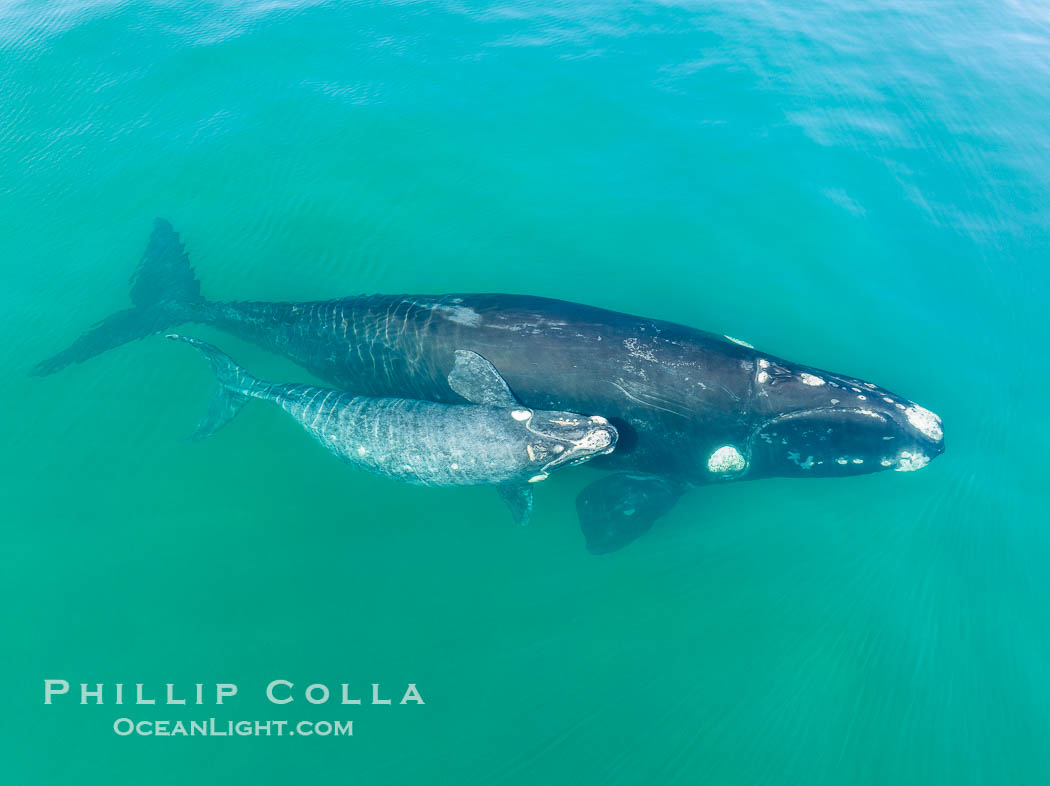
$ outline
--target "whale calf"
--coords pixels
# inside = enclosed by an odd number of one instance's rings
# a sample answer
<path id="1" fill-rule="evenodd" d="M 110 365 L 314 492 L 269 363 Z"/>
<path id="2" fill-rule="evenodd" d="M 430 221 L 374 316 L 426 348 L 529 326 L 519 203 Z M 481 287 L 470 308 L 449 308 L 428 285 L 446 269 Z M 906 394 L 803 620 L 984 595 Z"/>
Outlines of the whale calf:
<path id="1" fill-rule="evenodd" d="M 728 337 L 664 321 L 548 298 L 504 294 L 374 295 L 308 302 L 216 302 L 205 299 L 181 241 L 169 223 L 158 218 L 131 287 L 132 307 L 101 321 L 64 350 L 37 365 L 35 374 L 48 374 L 122 344 L 188 323 L 211 325 L 289 358 L 333 386 L 359 395 L 401 397 L 448 403 L 463 401 L 448 381 L 458 350 L 472 350 L 496 365 L 523 406 L 537 409 L 600 413 L 616 427 L 620 438 L 614 453 L 597 459 L 589 466 L 616 473 L 596 479 L 581 491 L 576 504 L 587 548 L 593 553 L 614 552 L 648 530 L 688 490 L 702 485 L 777 477 L 813 478 L 920 469 L 945 451 L 942 420 L 931 411 L 874 383 L 781 358 Z"/>
<path id="2" fill-rule="evenodd" d="M 476 352 L 458 351 L 448 384 L 472 404 L 454 405 L 400 398 L 372 398 L 305 384 L 277 384 L 256 379 L 214 346 L 194 338 L 170 334 L 168 338 L 191 344 L 209 360 L 220 388 L 194 436 L 200 438 L 212 434 L 234 416 L 251 397 L 272 402 L 287 412 L 326 449 L 348 463 L 372 473 L 418 485 L 431 486 L 496 485 L 519 525 L 528 523 L 534 500 L 530 484 L 546 479 L 553 469 L 575 465 L 615 450 L 617 431 L 601 416 L 588 417 L 568 412 L 531 410 L 517 401 L 496 369 Z"/>

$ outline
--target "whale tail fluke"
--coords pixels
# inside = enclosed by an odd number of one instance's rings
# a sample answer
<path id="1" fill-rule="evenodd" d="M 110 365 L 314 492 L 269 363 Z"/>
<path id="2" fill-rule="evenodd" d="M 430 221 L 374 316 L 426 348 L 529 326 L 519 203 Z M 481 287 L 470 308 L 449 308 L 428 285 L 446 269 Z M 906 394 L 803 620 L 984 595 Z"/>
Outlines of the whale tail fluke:
<path id="1" fill-rule="evenodd" d="M 37 364 L 30 373 L 39 376 L 52 374 L 71 364 L 82 362 L 103 352 L 134 340 L 144 338 L 192 319 L 204 301 L 200 292 L 200 286 L 178 235 L 169 222 L 158 217 L 140 263 L 132 277 L 131 297 L 134 307 L 114 314 L 93 326 L 66 349 Z"/>
<path id="2" fill-rule="evenodd" d="M 194 338 L 169 333 L 167 338 L 184 342 L 190 344 L 203 354 L 210 364 L 218 382 L 218 389 L 208 409 L 190 438 L 194 440 L 202 439 L 214 433 L 227 423 L 237 414 L 252 395 L 266 385 L 258 380 L 237 364 L 228 356 L 212 345 Z"/>

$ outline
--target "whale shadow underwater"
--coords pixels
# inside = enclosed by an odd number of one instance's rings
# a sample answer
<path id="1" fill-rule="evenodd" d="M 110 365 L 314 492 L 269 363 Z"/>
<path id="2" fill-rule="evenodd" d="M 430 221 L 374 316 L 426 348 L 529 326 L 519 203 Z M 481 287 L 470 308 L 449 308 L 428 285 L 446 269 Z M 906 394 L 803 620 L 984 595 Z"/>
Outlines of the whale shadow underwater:
<path id="1" fill-rule="evenodd" d="M 944 451 L 942 422 L 935 413 L 870 382 L 784 360 L 731 338 L 671 323 L 554 299 L 512 294 L 371 295 L 310 302 L 218 302 L 206 300 L 177 233 L 166 220 L 157 219 L 131 286 L 132 307 L 95 324 L 68 348 L 37 365 L 31 373 L 46 375 L 120 345 L 189 323 L 213 326 L 286 357 L 338 389 L 357 396 L 415 399 L 446 404 L 466 403 L 449 382 L 459 350 L 475 353 L 496 367 L 522 406 L 536 410 L 597 414 L 608 419 L 620 437 L 614 451 L 589 463 L 609 473 L 585 486 L 577 498 L 577 510 L 587 547 L 593 554 L 616 551 L 646 532 L 690 488 L 707 484 L 777 477 L 839 477 L 891 470 L 903 472 L 920 469 Z"/>

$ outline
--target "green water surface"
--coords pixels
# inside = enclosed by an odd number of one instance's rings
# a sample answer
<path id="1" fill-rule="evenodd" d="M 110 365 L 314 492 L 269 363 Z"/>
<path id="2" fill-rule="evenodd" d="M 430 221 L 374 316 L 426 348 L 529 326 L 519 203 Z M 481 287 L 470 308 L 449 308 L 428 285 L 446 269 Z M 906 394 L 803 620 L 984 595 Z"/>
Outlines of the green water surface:
<path id="1" fill-rule="evenodd" d="M 1042 784 L 1050 781 L 1050 546 L 1045 508 L 1048 440 L 1045 312 L 1050 244 L 1050 16 L 1038 2 L 759 2 L 339 3 L 275 2 L 141 3 L 31 0 L 0 5 L 0 412 L 3 418 L 0 782 L 14 784 L 834 784 Z M 211 441 L 186 441 L 209 396 L 210 373 L 195 355 L 158 337 L 128 345 L 46 379 L 26 372 L 128 301 L 128 282 L 156 215 L 176 224 L 210 299 L 296 300 L 365 293 L 517 292 L 565 298 L 732 334 L 778 356 L 870 379 L 941 414 L 948 451 L 923 471 L 820 481 L 774 480 L 698 489 L 632 547 L 599 559 L 584 552 L 573 497 L 597 472 L 585 467 L 555 475 L 538 490 L 534 525 L 516 530 L 491 489 L 415 489 L 352 471 L 319 448 L 278 410 L 255 403 Z M 353 719 L 353 738 L 159 738 L 115 735 L 118 718 Z M 222 707 L 43 705 L 45 678 L 92 683 L 238 683 L 240 695 Z M 220 333 L 199 329 L 257 374 L 286 382 L 309 379 L 299 367 Z M 307 705 L 300 691 L 312 682 L 394 694 L 393 706 Z M 269 705 L 263 689 L 274 678 L 296 683 L 294 704 Z M 396 705 L 407 682 L 418 684 L 425 706 Z"/>

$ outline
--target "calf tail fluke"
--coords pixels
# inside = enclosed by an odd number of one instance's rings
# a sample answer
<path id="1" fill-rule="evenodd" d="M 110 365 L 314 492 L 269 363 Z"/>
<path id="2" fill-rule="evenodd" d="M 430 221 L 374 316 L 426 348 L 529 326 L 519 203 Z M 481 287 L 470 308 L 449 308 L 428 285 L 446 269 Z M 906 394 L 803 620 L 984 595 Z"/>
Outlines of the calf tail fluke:
<path id="1" fill-rule="evenodd" d="M 82 362 L 103 352 L 134 340 L 143 338 L 192 320 L 203 302 L 199 285 L 178 235 L 167 220 L 157 218 L 141 262 L 132 277 L 131 296 L 134 307 L 114 314 L 93 326 L 66 349 L 36 365 L 30 373 L 37 375 L 47 375 L 58 371 L 70 364 Z"/>
<path id="2" fill-rule="evenodd" d="M 252 395 L 253 390 L 263 384 L 238 365 L 228 356 L 212 345 L 194 338 L 169 333 L 167 338 L 184 342 L 190 344 L 203 354 L 210 364 L 218 382 L 219 387 L 207 411 L 190 439 L 202 439 L 212 434 L 232 419 L 240 410 Z"/>

